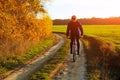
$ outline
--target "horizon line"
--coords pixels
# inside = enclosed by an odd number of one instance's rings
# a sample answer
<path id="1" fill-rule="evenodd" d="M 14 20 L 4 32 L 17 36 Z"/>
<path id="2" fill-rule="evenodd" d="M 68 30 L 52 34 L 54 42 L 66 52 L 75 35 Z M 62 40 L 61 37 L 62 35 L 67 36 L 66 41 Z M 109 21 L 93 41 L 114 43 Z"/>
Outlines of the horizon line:
<path id="1" fill-rule="evenodd" d="M 110 17 L 82 17 L 84 18 L 80 17 L 82 18 L 76 18 L 79 19 L 86 19 L 99 18 L 103 19 L 108 18 L 120 18 L 120 16 L 112 16 Z M 55 19 L 50 18 L 53 20 L 60 19 L 62 20 L 67 19 L 71 19 L 69 18 L 53 18 Z"/>

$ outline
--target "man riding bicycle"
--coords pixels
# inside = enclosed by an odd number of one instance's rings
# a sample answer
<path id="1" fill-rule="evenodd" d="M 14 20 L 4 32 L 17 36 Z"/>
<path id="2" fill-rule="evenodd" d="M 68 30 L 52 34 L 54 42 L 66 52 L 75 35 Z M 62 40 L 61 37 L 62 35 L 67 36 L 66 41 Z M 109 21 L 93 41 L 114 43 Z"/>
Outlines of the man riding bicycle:
<path id="1" fill-rule="evenodd" d="M 79 55 L 80 42 L 79 41 L 80 38 L 83 37 L 83 29 L 81 24 L 77 19 L 75 15 L 74 14 L 71 18 L 71 21 L 68 23 L 66 33 L 67 38 L 70 38 L 71 39 L 70 46 L 71 49 L 70 52 L 72 55 L 72 49 L 73 41 L 76 40 L 77 44 L 77 54 Z"/>

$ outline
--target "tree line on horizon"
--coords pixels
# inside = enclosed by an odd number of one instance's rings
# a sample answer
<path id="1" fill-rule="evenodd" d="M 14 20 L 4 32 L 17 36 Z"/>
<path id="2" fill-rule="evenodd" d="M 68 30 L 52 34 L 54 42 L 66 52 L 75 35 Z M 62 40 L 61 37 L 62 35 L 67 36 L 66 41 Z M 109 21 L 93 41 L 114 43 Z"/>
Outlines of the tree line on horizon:
<path id="1" fill-rule="evenodd" d="M 104 18 L 98 18 L 92 17 L 94 18 L 82 18 L 77 20 L 79 21 L 84 25 L 120 25 L 120 17 L 116 17 Z M 53 20 L 53 25 L 64 25 L 69 24 L 67 23 L 71 20 L 69 19 L 57 19 Z"/>

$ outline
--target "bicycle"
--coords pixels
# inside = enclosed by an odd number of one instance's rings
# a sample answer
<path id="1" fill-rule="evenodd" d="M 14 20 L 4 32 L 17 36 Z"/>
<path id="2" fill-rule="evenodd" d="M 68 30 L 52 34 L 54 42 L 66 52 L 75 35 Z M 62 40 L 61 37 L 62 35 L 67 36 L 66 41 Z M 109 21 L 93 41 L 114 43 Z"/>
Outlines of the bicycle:
<path id="1" fill-rule="evenodd" d="M 77 56 L 77 45 L 76 40 L 73 41 L 72 50 L 73 58 L 73 62 L 75 62 L 77 58 L 76 54 Z"/>
<path id="2" fill-rule="evenodd" d="M 74 54 L 72 56 L 73 62 L 75 62 L 77 58 L 77 54 L 78 56 L 77 51 L 77 44 L 76 39 L 74 39 L 72 47 L 72 53 L 70 54 Z M 67 38 L 70 39 L 69 35 Z M 83 36 L 80 36 L 81 39 Z"/>

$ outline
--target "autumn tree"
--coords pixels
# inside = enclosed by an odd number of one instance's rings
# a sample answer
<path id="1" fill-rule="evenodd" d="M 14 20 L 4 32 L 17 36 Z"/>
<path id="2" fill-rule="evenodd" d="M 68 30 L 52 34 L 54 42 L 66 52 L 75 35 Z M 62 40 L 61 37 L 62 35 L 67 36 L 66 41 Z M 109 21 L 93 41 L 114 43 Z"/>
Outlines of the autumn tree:
<path id="1" fill-rule="evenodd" d="M 44 7 L 42 3 L 44 3 L 48 0 L 0 0 L 0 50 L 0 56 L 2 56 L 8 54 L 8 55 L 15 54 L 15 55 L 21 53 L 25 52 L 26 49 L 32 44 L 34 44 L 40 41 L 46 37 L 50 35 L 51 31 L 52 22 L 51 20 L 47 14 L 46 9 L 45 11 Z M 43 16 L 39 19 L 36 18 L 36 17 L 38 13 Z"/>

